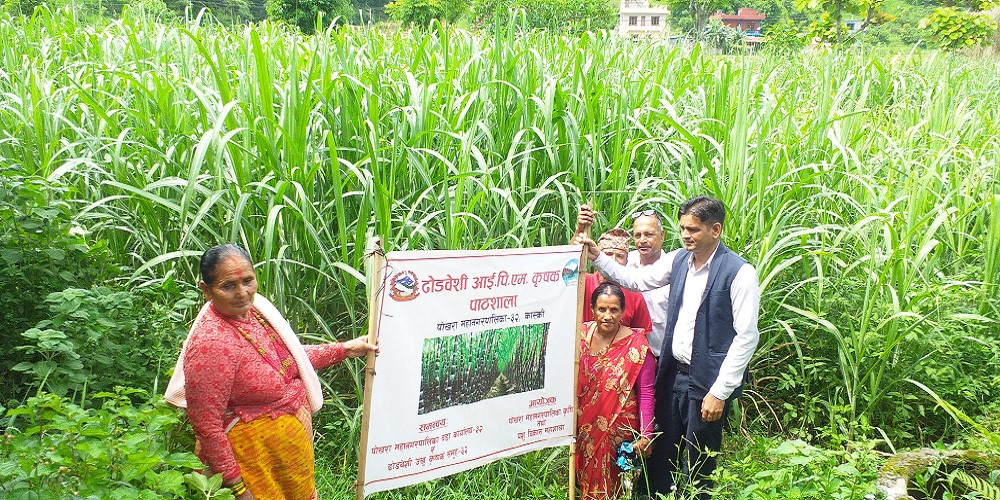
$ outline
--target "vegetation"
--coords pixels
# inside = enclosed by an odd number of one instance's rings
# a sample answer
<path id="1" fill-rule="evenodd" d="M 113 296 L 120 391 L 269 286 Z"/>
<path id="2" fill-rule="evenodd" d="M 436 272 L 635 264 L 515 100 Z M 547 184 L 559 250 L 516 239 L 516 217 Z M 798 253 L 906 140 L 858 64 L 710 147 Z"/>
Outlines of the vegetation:
<path id="1" fill-rule="evenodd" d="M 322 31 L 326 26 L 336 22 L 343 23 L 347 17 L 353 15 L 352 3 L 348 0 L 267 0 L 266 7 L 268 18 L 285 22 L 299 28 L 305 33 L 312 33 L 318 29 Z"/>
<path id="2" fill-rule="evenodd" d="M 472 403 L 485 399 L 543 388 L 545 384 L 545 349 L 549 323 L 539 323 L 429 339 L 424 340 L 421 368 L 421 381 L 418 415 L 457 405 Z"/>
<path id="3" fill-rule="evenodd" d="M 529 29 L 544 29 L 559 32 L 578 33 L 589 30 L 612 29 L 617 21 L 617 5 L 610 2 L 579 0 L 475 0 L 473 5 L 474 17 L 478 23 L 507 26 L 512 12 L 516 14 L 518 25 Z"/>
<path id="4" fill-rule="evenodd" d="M 0 443 L 0 490 L 6 498 L 67 498 L 70 493 L 79 498 L 187 498 L 199 489 L 190 490 L 185 484 L 185 475 L 197 485 L 195 469 L 202 469 L 201 462 L 191 453 L 192 441 L 184 431 L 184 422 L 177 411 L 162 404 L 134 406 L 131 397 L 142 397 L 137 389 L 119 389 L 112 393 L 103 392 L 94 395 L 94 401 L 104 401 L 100 408 L 85 409 L 50 393 L 29 398 L 24 405 L 7 413 L 11 424 Z"/>
<path id="5" fill-rule="evenodd" d="M 453 22 L 463 15 L 468 7 L 466 0 L 396 0 L 386 5 L 387 13 L 394 19 L 406 25 L 426 27 L 434 20 Z"/>
<path id="6" fill-rule="evenodd" d="M 925 20 L 921 26 L 931 32 L 934 39 L 940 46 L 951 49 L 987 45 L 992 41 L 992 37 L 997 29 L 996 23 L 985 14 L 978 14 L 961 11 L 953 7 L 935 9 Z"/>
<path id="7" fill-rule="evenodd" d="M 739 447 L 724 458 L 720 498 L 750 498 L 783 490 L 848 499 L 867 494 L 877 459 L 870 453 L 961 440 L 963 433 L 939 402 L 986 427 L 1000 393 L 1000 140 L 1000 76 L 995 61 L 942 52 L 892 52 L 863 48 L 827 52 L 721 57 L 657 42 L 638 43 L 591 31 L 574 36 L 501 29 L 483 36 L 436 23 L 430 30 L 332 29 L 308 37 L 271 22 L 236 29 L 161 19 L 144 9 L 126 10 L 123 19 L 82 22 L 71 9 L 39 9 L 30 16 L 0 15 L 0 194 L 0 263 L 4 369 L 5 447 L 0 448 L 0 493 L 16 497 L 42 485 L 57 498 L 100 487 L 225 492 L 194 477 L 177 487 L 192 466 L 184 439 L 151 423 L 177 417 L 156 402 L 185 326 L 197 312 L 197 257 L 212 243 L 238 241 L 254 255 L 261 289 L 308 339 L 350 338 L 364 333 L 368 319 L 363 276 L 365 235 L 379 234 L 389 249 L 472 249 L 534 246 L 565 242 L 572 232 L 578 203 L 591 199 L 601 214 L 600 227 L 624 226 L 635 209 L 653 206 L 667 214 L 693 194 L 715 194 L 731 209 L 723 239 L 757 267 L 762 286 L 761 347 L 751 366 L 752 381 L 733 416 Z M 566 453 L 547 451 L 405 490 L 381 494 L 378 498 L 565 497 Z M 359 421 L 360 365 L 352 362 L 323 374 L 331 402 L 316 420 L 323 497 L 342 498 L 353 477 Z M 136 473 L 121 468 L 132 456 L 110 449 L 97 471 L 81 467 L 78 443 L 87 440 L 91 423 L 142 448 Z M 145 393 L 112 392 L 124 383 Z"/>

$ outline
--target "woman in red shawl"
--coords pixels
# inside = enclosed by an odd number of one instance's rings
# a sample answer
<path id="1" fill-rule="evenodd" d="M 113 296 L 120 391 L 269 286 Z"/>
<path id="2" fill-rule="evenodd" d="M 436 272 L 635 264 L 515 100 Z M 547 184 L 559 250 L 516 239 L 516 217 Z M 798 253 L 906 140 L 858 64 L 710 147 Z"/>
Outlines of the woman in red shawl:
<path id="1" fill-rule="evenodd" d="M 364 356 L 378 349 L 362 338 L 341 342 L 302 346 L 289 324 L 273 305 L 259 294 L 253 265 L 248 254 L 236 245 L 218 245 L 207 250 L 201 260 L 201 289 L 207 301 L 191 329 L 165 395 L 168 402 L 185 408 L 197 441 L 196 452 L 207 466 L 206 474 L 222 473 L 223 482 L 239 500 L 303 500 L 316 498 L 311 427 L 311 414 L 319 410 L 323 401 L 320 383 L 315 370 L 340 363 L 343 359 Z"/>
<path id="2" fill-rule="evenodd" d="M 578 390 L 577 477 L 583 500 L 621 497 L 620 470 L 615 462 L 618 448 L 623 441 L 634 441 L 635 450 L 644 457 L 649 455 L 655 403 L 654 386 L 656 362 L 642 329 L 631 329 L 622 325 L 621 318 L 625 303 L 624 293 L 620 287 L 611 283 L 601 283 L 590 297 L 594 321 L 583 324 Z"/>

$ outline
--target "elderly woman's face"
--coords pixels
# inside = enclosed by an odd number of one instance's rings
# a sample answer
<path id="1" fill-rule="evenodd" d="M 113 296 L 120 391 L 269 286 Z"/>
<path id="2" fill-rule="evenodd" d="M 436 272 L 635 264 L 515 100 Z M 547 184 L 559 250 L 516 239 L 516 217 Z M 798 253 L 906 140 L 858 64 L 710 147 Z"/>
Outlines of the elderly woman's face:
<path id="1" fill-rule="evenodd" d="M 200 287 L 206 300 L 210 301 L 218 313 L 226 317 L 243 318 L 248 314 L 253 304 L 253 299 L 258 287 L 252 264 L 240 255 L 230 255 L 223 258 L 216 267 L 214 280 L 213 284 L 200 283 Z"/>
<path id="2" fill-rule="evenodd" d="M 594 319 L 597 324 L 597 329 L 601 332 L 607 334 L 617 333 L 620 325 L 623 311 L 619 298 L 613 295 L 603 294 L 598 297 L 592 310 Z"/>
<path id="3" fill-rule="evenodd" d="M 628 260 L 628 253 L 626 250 L 613 248 L 604 248 L 600 251 L 608 256 L 613 258 L 618 264 L 623 266 L 627 264 Z"/>

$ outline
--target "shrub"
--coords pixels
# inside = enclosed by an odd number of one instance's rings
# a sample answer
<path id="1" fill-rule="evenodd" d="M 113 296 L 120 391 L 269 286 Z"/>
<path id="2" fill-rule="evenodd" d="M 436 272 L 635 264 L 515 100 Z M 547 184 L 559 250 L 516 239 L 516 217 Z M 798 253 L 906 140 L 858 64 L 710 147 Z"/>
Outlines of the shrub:
<path id="1" fill-rule="evenodd" d="M 333 22 L 342 23 L 353 11 L 350 0 L 267 0 L 266 9 L 268 17 L 273 19 L 280 20 L 298 27 L 305 33 L 312 33 L 318 28 L 322 28 Z M 321 22 L 323 26 L 317 26 L 317 21 Z"/>
<path id="2" fill-rule="evenodd" d="M 36 7 L 43 4 L 43 0 L 5 0 L 3 3 L 3 10 L 13 15 L 17 15 L 18 14 L 27 16 L 31 15 Z"/>
<path id="3" fill-rule="evenodd" d="M 506 21 L 512 12 L 523 11 L 524 27 L 534 29 L 561 30 L 572 32 L 581 32 L 587 30 L 612 29 L 617 21 L 617 9 L 609 3 L 584 0 L 477 0 L 473 6 L 475 20 L 480 23 L 492 23 L 498 21 Z"/>
<path id="4" fill-rule="evenodd" d="M 743 46 L 742 37 L 741 33 L 735 29 L 725 26 L 720 20 L 712 20 L 706 26 L 703 36 L 703 40 L 722 53 L 727 54 L 734 52 Z"/>
<path id="5" fill-rule="evenodd" d="M 73 196 L 68 187 L 33 176 L 27 176 L 19 166 L 0 170 L 0 290 L 17 292 L 0 294 L 0 325 L 4 325 L 5 335 L 0 336 L 0 375 L 5 381 L 0 398 L 13 397 L 21 385 L 20 377 L 6 371 L 22 357 L 14 349 L 25 344 L 19 334 L 43 319 L 46 309 L 43 301 L 48 294 L 73 286 L 86 288 L 116 273 L 106 243 L 100 240 L 94 241 L 87 230 L 73 222 L 75 209 L 67 200 Z"/>
<path id="6" fill-rule="evenodd" d="M 921 21 L 920 27 L 928 31 L 937 44 L 946 49 L 956 49 L 965 47 L 984 46 L 989 44 L 992 36 L 996 30 L 996 23 L 984 14 L 979 14 L 962 11 L 954 7 L 942 7 L 934 10 L 928 17 Z"/>
<path id="7" fill-rule="evenodd" d="M 386 5 L 386 11 L 392 18 L 405 24 L 425 27 L 436 19 L 452 22 L 456 21 L 467 9 L 467 3 L 463 0 L 397 0 Z"/>
<path id="8" fill-rule="evenodd" d="M 161 371 L 173 363 L 184 335 L 180 313 L 145 297 L 146 291 L 118 291 L 99 286 L 89 289 L 71 288 L 50 294 L 45 301 L 49 310 L 49 318 L 38 322 L 34 327 L 22 333 L 26 345 L 18 346 L 24 360 L 14 366 L 12 370 L 26 374 L 33 387 L 63 396 L 71 393 L 83 396 L 87 392 L 111 390 L 119 380 L 128 380 L 131 385 L 153 388 Z"/>
<path id="9" fill-rule="evenodd" d="M 795 22 L 789 19 L 785 19 L 774 24 L 764 33 L 766 38 L 765 49 L 774 53 L 787 54 L 796 52 L 803 48 L 807 42 L 806 36 Z"/>
<path id="10" fill-rule="evenodd" d="M 113 392 L 96 394 L 95 399 L 104 400 L 100 408 L 85 409 L 47 392 L 28 399 L 23 406 L 9 410 L 7 414 L 6 430 L 0 443 L 0 496 L 7 498 L 191 498 L 184 478 L 203 466 L 189 450 L 192 446 L 180 412 L 161 402 L 134 405 L 131 397 L 145 397 L 144 391 L 118 387 Z"/>
<path id="11" fill-rule="evenodd" d="M 777 498 L 794 499 L 821 498 L 835 500 L 860 500 L 874 497 L 873 485 L 878 469 L 878 457 L 868 448 L 857 449 L 858 443 L 853 443 L 852 451 L 828 450 L 811 445 L 801 440 L 788 440 L 778 443 L 771 439 L 758 439 L 754 441 L 748 456 L 730 458 L 716 472 L 721 489 L 730 489 L 734 498 L 747 499 Z"/>
<path id="12" fill-rule="evenodd" d="M 163 0 L 127 0 L 125 6 L 136 11 L 140 14 L 152 15 L 164 19 L 172 19 L 176 17 L 176 13 L 171 10 Z"/>

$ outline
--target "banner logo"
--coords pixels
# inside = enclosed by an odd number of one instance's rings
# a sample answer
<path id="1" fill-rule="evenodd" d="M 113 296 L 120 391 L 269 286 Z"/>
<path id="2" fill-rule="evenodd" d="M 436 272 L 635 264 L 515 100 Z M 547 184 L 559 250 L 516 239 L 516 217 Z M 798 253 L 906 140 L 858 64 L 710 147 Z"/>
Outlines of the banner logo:
<path id="1" fill-rule="evenodd" d="M 397 301 L 408 301 L 416 298 L 419 294 L 417 277 L 412 271 L 403 271 L 393 276 L 391 280 L 390 297 Z"/>
<path id="2" fill-rule="evenodd" d="M 577 283 L 579 272 L 579 263 L 578 259 L 572 259 L 567 262 L 562 271 L 562 277 L 565 284 L 567 286 L 573 285 Z"/>

